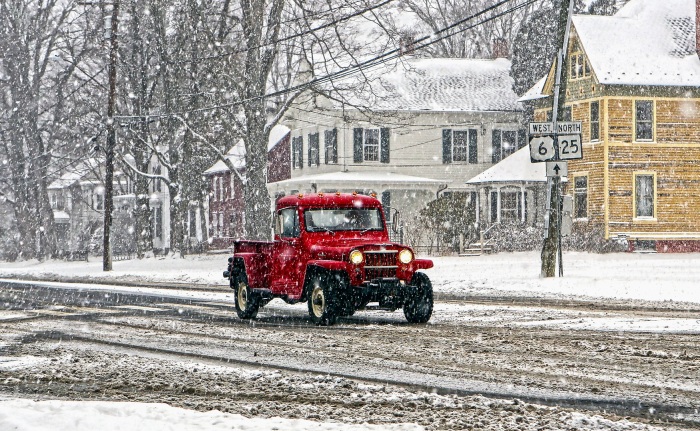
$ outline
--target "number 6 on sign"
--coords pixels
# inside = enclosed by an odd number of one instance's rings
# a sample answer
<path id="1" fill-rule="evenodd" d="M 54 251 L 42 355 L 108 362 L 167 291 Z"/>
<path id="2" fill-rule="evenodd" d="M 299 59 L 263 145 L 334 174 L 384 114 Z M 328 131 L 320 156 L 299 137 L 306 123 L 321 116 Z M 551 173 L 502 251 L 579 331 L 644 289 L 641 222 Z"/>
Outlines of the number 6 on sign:
<path id="1" fill-rule="evenodd" d="M 553 160 L 555 156 L 554 139 L 550 136 L 539 136 L 537 137 L 532 137 L 529 142 L 531 157 L 531 161 L 536 162 L 541 162 Z"/>

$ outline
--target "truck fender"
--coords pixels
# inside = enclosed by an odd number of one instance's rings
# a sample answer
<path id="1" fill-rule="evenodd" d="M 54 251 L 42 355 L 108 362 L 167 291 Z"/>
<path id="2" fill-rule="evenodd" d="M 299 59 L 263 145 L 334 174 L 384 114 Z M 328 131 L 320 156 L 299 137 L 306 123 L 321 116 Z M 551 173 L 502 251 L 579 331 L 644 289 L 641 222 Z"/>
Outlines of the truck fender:
<path id="1" fill-rule="evenodd" d="M 432 268 L 434 265 L 432 260 L 428 259 L 415 259 L 412 264 L 414 270 L 427 269 Z"/>
<path id="2" fill-rule="evenodd" d="M 245 272 L 247 276 L 249 285 L 251 289 L 260 288 L 267 288 L 267 271 L 265 263 L 265 259 L 263 255 L 255 253 L 236 253 L 233 258 L 233 262 L 231 276 L 234 277 L 240 272 Z"/>
<path id="3" fill-rule="evenodd" d="M 325 269 L 329 271 L 338 271 L 347 272 L 348 268 L 346 262 L 335 260 L 310 260 L 307 264 L 307 273 L 309 268 L 314 266 L 320 268 Z"/>

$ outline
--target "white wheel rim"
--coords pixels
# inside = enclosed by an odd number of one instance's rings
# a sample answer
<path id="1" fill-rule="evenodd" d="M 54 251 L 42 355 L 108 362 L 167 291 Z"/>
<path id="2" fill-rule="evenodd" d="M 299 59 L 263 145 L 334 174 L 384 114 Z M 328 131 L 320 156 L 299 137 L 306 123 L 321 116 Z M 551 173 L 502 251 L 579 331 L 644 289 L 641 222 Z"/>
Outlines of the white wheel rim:
<path id="1" fill-rule="evenodd" d="M 319 318 L 322 316 L 325 309 L 325 298 L 323 290 L 321 287 L 315 287 L 312 292 L 311 298 L 312 304 L 312 309 L 315 316 Z"/>
<path id="2" fill-rule="evenodd" d="M 247 287 L 245 283 L 241 282 L 239 282 L 238 291 L 238 296 L 237 294 L 239 306 L 243 311 L 246 307 L 247 301 Z"/>

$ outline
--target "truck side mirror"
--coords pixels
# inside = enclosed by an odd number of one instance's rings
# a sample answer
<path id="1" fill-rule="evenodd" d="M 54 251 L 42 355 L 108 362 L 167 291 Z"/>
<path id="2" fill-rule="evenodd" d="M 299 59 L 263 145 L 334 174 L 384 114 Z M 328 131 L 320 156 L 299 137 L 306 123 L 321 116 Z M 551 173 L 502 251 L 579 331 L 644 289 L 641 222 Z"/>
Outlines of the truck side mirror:
<path id="1" fill-rule="evenodd" d="M 392 231 L 396 233 L 400 232 L 399 231 L 400 215 L 399 211 L 395 210 L 392 217 Z"/>

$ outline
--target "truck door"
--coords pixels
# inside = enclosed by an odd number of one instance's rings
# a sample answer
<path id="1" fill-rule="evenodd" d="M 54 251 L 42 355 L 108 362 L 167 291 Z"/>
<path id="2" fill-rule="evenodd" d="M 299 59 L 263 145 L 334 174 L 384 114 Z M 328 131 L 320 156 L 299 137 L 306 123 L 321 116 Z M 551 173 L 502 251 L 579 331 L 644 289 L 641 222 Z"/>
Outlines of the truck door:
<path id="1" fill-rule="evenodd" d="M 286 294 L 296 298 L 300 296 L 300 287 L 303 282 L 302 278 L 304 274 L 304 262 L 301 262 L 301 237 L 299 218 L 297 208 L 286 208 L 277 212 L 275 226 L 275 237 L 273 259 L 273 273 L 271 286 L 273 294 Z"/>

